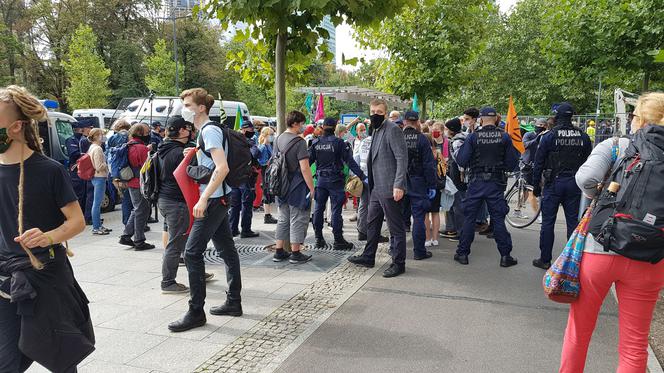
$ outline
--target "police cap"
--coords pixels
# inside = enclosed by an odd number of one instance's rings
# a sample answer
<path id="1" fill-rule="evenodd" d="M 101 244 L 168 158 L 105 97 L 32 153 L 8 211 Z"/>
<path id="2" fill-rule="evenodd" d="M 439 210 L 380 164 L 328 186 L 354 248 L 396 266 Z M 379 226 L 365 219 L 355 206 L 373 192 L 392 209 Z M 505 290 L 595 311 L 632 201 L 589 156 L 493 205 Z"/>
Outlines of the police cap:
<path id="1" fill-rule="evenodd" d="M 480 111 L 480 116 L 482 117 L 486 116 L 487 117 L 493 117 L 497 116 L 497 111 L 492 107 L 491 107 L 485 106 L 487 107 L 483 107 Z"/>
<path id="2" fill-rule="evenodd" d="M 569 118 L 573 116 L 574 112 L 574 108 L 573 107 L 570 103 L 566 102 L 561 102 L 556 109 L 556 117 L 565 117 Z"/>
<path id="3" fill-rule="evenodd" d="M 419 113 L 415 111 L 407 111 L 404 116 L 404 120 L 416 121 L 419 120 Z"/>
<path id="4" fill-rule="evenodd" d="M 323 124 L 324 127 L 336 127 L 337 123 L 337 121 L 336 119 L 331 117 L 328 117 L 324 119 Z"/>

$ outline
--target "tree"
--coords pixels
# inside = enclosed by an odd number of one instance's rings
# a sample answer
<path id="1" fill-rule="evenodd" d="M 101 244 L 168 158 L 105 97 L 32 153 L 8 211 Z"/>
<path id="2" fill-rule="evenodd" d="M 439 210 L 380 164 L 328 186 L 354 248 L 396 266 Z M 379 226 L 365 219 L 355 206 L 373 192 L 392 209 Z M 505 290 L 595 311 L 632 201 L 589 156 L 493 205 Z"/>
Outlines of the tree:
<path id="1" fill-rule="evenodd" d="M 329 59 L 330 54 L 325 43 L 318 41 L 329 36 L 328 32 L 320 26 L 324 16 L 330 16 L 334 25 L 340 24 L 344 15 L 348 24 L 367 25 L 396 13 L 404 4 L 414 2 L 410 0 L 302 0 L 298 1 L 284 0 L 261 0 L 257 1 L 239 0 L 212 0 L 203 8 L 207 15 L 218 18 L 224 28 L 242 22 L 248 26 L 246 31 L 238 30 L 238 40 L 245 40 L 248 53 L 240 51 L 236 54 L 235 67 L 239 72 L 245 66 L 250 68 L 242 72 L 244 80 L 250 80 L 259 76 L 263 81 L 269 82 L 274 78 L 278 125 L 281 132 L 285 129 L 287 70 L 291 78 L 296 77 L 300 71 L 304 71 L 313 59 L 320 55 Z"/>
<path id="2" fill-rule="evenodd" d="M 106 68 L 103 61 L 96 51 L 96 37 L 91 28 L 86 25 L 80 25 L 75 32 L 68 49 L 66 59 L 63 63 L 67 77 L 69 81 L 69 85 L 65 92 L 70 105 L 75 108 L 105 108 L 108 103 L 108 99 L 111 94 L 108 84 L 108 78 L 110 74 L 110 70 Z"/>
<path id="3" fill-rule="evenodd" d="M 145 64 L 147 72 L 145 79 L 147 87 L 157 95 L 176 96 L 180 93 L 176 91 L 176 73 L 176 64 L 170 51 L 166 47 L 166 41 L 160 38 L 154 46 L 154 53 L 146 58 Z M 178 78 L 180 85 L 182 80 L 180 75 Z"/>
<path id="4" fill-rule="evenodd" d="M 406 8 L 392 20 L 384 20 L 373 28 L 360 29 L 356 35 L 362 45 L 375 49 L 385 49 L 389 55 L 386 72 L 382 76 L 380 88 L 409 99 L 416 93 L 422 104 L 422 116 L 426 116 L 426 102 L 431 99 L 435 100 L 443 98 L 446 91 L 458 83 L 464 56 L 478 44 L 486 34 L 487 22 L 498 11 L 490 0 L 444 0 L 438 1 L 418 0 L 416 6 Z"/>

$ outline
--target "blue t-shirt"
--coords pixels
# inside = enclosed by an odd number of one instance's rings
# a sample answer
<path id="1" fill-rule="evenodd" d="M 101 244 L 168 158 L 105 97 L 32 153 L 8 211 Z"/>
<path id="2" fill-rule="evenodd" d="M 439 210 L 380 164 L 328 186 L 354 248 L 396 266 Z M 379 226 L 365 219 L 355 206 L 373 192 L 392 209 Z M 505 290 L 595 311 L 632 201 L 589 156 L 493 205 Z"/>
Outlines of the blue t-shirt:
<path id="1" fill-rule="evenodd" d="M 203 141 L 205 145 L 205 150 L 210 153 L 212 149 L 223 149 L 227 155 L 227 147 L 224 146 L 224 142 L 223 131 L 217 125 L 207 125 L 201 132 L 199 136 L 203 136 Z M 215 166 L 213 159 L 207 156 L 203 151 L 199 150 L 197 153 L 197 158 L 198 164 L 214 170 Z M 219 188 L 210 195 L 210 198 L 218 198 L 230 193 L 231 189 L 224 182 Z M 208 184 L 200 184 L 200 192 L 202 195 Z"/>

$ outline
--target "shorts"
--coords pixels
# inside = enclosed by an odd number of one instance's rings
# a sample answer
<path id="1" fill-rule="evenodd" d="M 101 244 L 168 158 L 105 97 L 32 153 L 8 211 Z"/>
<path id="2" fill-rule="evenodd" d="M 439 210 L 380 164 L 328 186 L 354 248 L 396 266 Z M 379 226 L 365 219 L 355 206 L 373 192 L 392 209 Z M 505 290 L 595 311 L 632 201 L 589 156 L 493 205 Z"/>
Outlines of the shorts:
<path id="1" fill-rule="evenodd" d="M 430 206 L 428 212 L 431 213 L 439 213 L 440 211 L 441 202 L 442 194 L 443 192 L 440 190 L 436 190 L 436 194 L 434 198 L 430 201 Z"/>
<path id="2" fill-rule="evenodd" d="M 526 181 L 526 182 L 529 186 L 533 186 L 533 167 L 530 165 L 524 165 L 521 169 L 520 171 L 522 175 L 522 176 Z"/>

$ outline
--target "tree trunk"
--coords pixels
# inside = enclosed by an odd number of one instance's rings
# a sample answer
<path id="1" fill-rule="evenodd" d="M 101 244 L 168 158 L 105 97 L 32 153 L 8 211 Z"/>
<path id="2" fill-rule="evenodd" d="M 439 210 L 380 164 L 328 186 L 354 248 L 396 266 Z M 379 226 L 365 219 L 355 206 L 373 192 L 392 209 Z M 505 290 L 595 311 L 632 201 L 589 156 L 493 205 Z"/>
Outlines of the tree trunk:
<path id="1" fill-rule="evenodd" d="M 286 79 L 285 74 L 286 70 L 285 65 L 287 34 L 285 30 L 280 30 L 277 36 L 275 55 L 275 82 L 277 126 L 277 133 L 280 134 L 286 130 L 286 90 L 285 83 Z"/>

